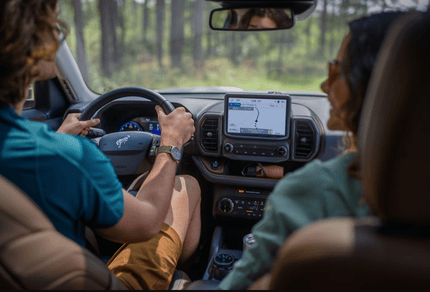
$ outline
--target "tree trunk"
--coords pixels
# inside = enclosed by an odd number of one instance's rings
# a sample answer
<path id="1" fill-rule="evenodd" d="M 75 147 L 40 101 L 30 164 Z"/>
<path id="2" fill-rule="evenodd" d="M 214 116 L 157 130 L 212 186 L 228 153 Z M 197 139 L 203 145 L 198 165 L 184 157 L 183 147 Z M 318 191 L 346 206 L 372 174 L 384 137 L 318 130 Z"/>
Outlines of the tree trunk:
<path id="1" fill-rule="evenodd" d="M 207 40 L 206 55 L 206 56 L 210 56 L 212 53 L 212 32 L 210 28 L 208 28 L 207 31 L 206 36 Z"/>
<path id="2" fill-rule="evenodd" d="M 114 0 L 101 0 L 109 3 L 109 18 L 108 25 L 109 23 L 110 43 L 113 50 L 112 53 L 112 59 L 115 65 L 116 69 L 119 67 L 120 61 L 120 51 L 117 37 L 116 28 L 119 23 L 119 16 L 117 2 Z"/>
<path id="3" fill-rule="evenodd" d="M 219 31 L 212 31 L 211 34 L 213 35 L 214 45 L 214 49 L 213 49 L 216 53 L 217 51 L 217 47 L 221 44 L 220 33 Z M 225 33 L 225 35 L 228 35 L 228 33 Z M 225 40 L 228 41 L 228 39 Z"/>
<path id="4" fill-rule="evenodd" d="M 279 70 L 281 70 L 283 66 L 283 60 L 284 50 L 285 44 L 284 46 L 285 41 L 287 38 L 285 31 L 279 30 L 278 33 L 279 48 L 278 55 L 278 63 L 277 65 Z"/>
<path id="5" fill-rule="evenodd" d="M 329 46 L 330 50 L 330 56 L 333 56 L 335 52 L 334 53 L 335 45 L 335 21 L 336 21 L 334 12 L 336 8 L 336 1 L 331 1 L 331 4 L 333 8 L 332 13 L 331 13 L 329 18 L 330 26 L 330 42 Z"/>
<path id="6" fill-rule="evenodd" d="M 182 54 L 184 42 L 184 0 L 175 0 L 171 2 L 171 18 L 170 51 L 171 59 L 173 68 L 175 67 L 182 68 Z"/>
<path id="7" fill-rule="evenodd" d="M 139 24 L 137 24 L 138 16 L 138 5 L 136 1 L 134 0 L 132 0 L 133 16 L 133 27 L 135 27 Z M 125 8 L 125 1 L 124 0 L 123 4 Z"/>
<path id="8" fill-rule="evenodd" d="M 239 64 L 238 63 L 238 59 L 237 58 L 239 53 L 239 49 L 237 37 L 238 35 L 236 31 L 233 31 L 231 34 L 231 49 L 230 56 L 231 62 L 235 65 Z"/>
<path id="9" fill-rule="evenodd" d="M 72 5 L 75 11 L 74 16 L 76 40 L 77 64 L 86 83 L 88 83 L 88 74 L 86 56 L 85 43 L 83 31 L 84 24 L 83 23 L 83 19 L 82 2 L 79 0 L 73 0 Z"/>
<path id="10" fill-rule="evenodd" d="M 307 20 L 307 24 L 305 29 L 306 39 L 306 54 L 308 55 L 310 54 L 311 46 L 311 37 L 312 39 L 311 30 L 313 18 L 311 15 Z"/>
<path id="11" fill-rule="evenodd" d="M 194 2 L 194 35 L 195 33 L 194 40 L 194 48 L 193 52 L 194 62 L 195 66 L 199 69 L 202 69 L 204 66 L 204 61 L 202 47 L 203 24 L 203 14 L 205 10 L 205 1 L 198 1 Z"/>
<path id="12" fill-rule="evenodd" d="M 118 55 L 116 64 L 118 70 L 122 63 L 123 55 L 124 57 L 125 46 L 125 42 L 126 34 L 127 30 L 125 25 L 126 23 L 124 19 L 124 14 L 126 13 L 127 9 L 126 5 L 127 1 L 123 1 L 122 4 L 122 9 L 118 9 L 118 5 L 116 5 L 117 9 L 117 21 L 118 19 L 117 26 L 118 24 L 121 30 L 121 34 L 120 41 L 118 49 Z"/>
<path id="13" fill-rule="evenodd" d="M 157 27 L 156 25 L 157 33 L 157 56 L 158 62 L 160 67 L 163 67 L 162 63 L 163 51 L 163 46 L 162 48 L 163 40 L 164 21 L 165 15 L 165 0 L 157 0 L 156 6 L 157 22 Z"/>
<path id="14" fill-rule="evenodd" d="M 109 9 L 109 2 L 106 0 L 99 0 L 98 6 L 100 14 L 101 28 L 101 66 L 102 71 L 105 76 L 110 77 L 112 72 L 111 71 L 110 60 L 111 62 L 110 49 L 110 43 L 109 38 L 110 40 L 109 25 L 110 27 L 109 21 L 110 16 Z"/>
<path id="15" fill-rule="evenodd" d="M 148 4 L 149 0 L 145 0 L 143 4 L 143 22 L 142 33 L 142 37 L 143 43 L 146 43 L 147 41 L 147 35 L 149 27 L 149 22 L 150 24 L 149 17 L 149 11 Z"/>
<path id="16" fill-rule="evenodd" d="M 329 0 L 324 0 L 323 3 L 323 10 L 321 16 L 321 31 L 320 44 L 320 48 L 322 56 L 325 57 L 325 40 L 327 16 L 327 1 Z"/>

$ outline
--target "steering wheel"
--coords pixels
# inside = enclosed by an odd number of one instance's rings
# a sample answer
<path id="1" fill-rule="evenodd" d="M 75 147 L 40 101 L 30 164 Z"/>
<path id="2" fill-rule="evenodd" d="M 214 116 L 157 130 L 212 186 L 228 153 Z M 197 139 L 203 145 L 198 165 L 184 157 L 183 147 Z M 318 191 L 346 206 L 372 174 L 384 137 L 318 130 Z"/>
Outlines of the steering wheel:
<path id="1" fill-rule="evenodd" d="M 149 165 L 146 158 L 149 156 L 154 156 L 154 149 L 159 143 L 160 136 L 147 132 L 129 131 L 131 132 L 117 132 L 108 134 L 94 140 L 97 144 L 99 149 L 110 159 L 115 171 L 119 175 L 127 175 L 143 173 Z M 123 97 L 132 96 L 140 97 L 149 99 L 157 105 L 161 106 L 166 114 L 168 114 L 175 110 L 175 107 L 160 94 L 149 89 L 138 87 L 124 87 L 107 92 L 102 95 L 87 106 L 80 116 L 79 120 L 88 120 L 103 106 L 112 101 Z"/>

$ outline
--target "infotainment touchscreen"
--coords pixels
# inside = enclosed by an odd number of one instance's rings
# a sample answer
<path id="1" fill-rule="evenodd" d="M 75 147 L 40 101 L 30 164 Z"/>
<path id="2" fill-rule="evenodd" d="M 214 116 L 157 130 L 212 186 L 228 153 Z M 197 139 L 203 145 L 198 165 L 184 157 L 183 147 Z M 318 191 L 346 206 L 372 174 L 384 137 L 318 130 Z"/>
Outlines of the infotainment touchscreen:
<path id="1" fill-rule="evenodd" d="M 226 134 L 237 136 L 253 136 L 255 137 L 278 138 L 287 136 L 287 117 L 289 105 L 289 99 L 286 97 L 280 98 L 270 97 L 272 98 L 253 96 L 246 97 L 238 96 L 226 96 L 227 100 L 226 101 Z"/>

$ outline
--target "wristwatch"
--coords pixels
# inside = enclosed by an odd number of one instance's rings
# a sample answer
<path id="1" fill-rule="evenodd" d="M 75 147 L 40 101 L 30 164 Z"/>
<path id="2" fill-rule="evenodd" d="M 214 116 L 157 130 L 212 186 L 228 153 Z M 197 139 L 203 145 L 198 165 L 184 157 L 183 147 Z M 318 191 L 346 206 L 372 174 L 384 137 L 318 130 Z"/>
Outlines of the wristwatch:
<path id="1" fill-rule="evenodd" d="M 173 146 L 159 146 L 155 148 L 155 154 L 157 155 L 162 152 L 169 153 L 173 160 L 178 163 L 180 161 L 181 157 L 181 152 L 177 147 Z"/>

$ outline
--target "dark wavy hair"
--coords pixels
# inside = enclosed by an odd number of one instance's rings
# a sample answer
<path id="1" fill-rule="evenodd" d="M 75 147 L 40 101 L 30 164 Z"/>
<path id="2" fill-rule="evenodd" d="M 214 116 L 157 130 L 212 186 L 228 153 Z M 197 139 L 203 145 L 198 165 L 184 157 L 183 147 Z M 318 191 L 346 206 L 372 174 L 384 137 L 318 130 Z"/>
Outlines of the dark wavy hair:
<path id="1" fill-rule="evenodd" d="M 26 90 L 32 80 L 38 75 L 37 64 L 40 60 L 52 61 L 59 46 L 58 31 L 56 17 L 57 0 L 0 0 L 0 101 L 4 102 L 10 105 L 14 106 L 27 97 Z"/>
<path id="2" fill-rule="evenodd" d="M 239 28 L 244 29 L 248 28 L 251 21 L 252 17 L 256 16 L 261 17 L 267 17 L 274 21 L 278 28 L 284 28 L 290 26 L 288 21 L 292 21 L 290 17 L 287 15 L 283 9 L 273 8 L 251 8 L 243 15 L 240 21 Z"/>
<path id="3" fill-rule="evenodd" d="M 350 31 L 350 40 L 346 47 L 346 56 L 345 61 L 342 65 L 341 73 L 346 79 L 350 92 L 350 96 L 343 108 L 346 117 L 345 124 L 351 132 L 346 135 L 347 143 L 349 148 L 354 148 L 356 145 L 360 117 L 367 89 L 378 54 L 380 48 L 393 23 L 407 12 L 384 12 L 359 18 L 348 23 Z M 354 161 L 348 168 L 347 172 L 351 176 L 360 179 L 358 172 L 358 164 Z"/>

